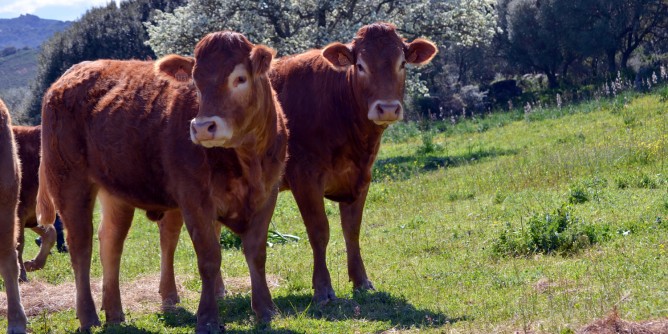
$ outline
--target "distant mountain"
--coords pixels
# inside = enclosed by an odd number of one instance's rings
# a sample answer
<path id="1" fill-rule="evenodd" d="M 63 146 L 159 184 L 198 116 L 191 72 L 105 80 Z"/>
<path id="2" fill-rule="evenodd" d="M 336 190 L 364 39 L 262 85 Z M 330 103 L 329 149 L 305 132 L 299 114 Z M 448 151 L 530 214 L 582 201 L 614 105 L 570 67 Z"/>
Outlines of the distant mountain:
<path id="1" fill-rule="evenodd" d="M 74 22 L 68 21 L 62 21 L 46 19 L 42 19 L 34 15 L 26 14 L 17 18 L 9 19 L 0 19 L 0 50 L 9 47 L 14 47 L 18 49 L 26 47 L 36 48 L 49 38 L 56 32 L 63 31 Z"/>

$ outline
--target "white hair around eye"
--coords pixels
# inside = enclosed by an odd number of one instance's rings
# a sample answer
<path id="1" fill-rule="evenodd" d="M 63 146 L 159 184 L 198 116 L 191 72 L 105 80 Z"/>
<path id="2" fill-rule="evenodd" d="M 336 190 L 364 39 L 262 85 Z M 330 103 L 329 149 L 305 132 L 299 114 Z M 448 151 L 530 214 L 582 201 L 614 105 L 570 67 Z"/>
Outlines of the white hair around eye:
<path id="1" fill-rule="evenodd" d="M 246 91 L 249 87 L 249 73 L 244 64 L 240 63 L 235 66 L 235 67 L 228 77 L 228 87 L 233 94 L 234 94 Z"/>

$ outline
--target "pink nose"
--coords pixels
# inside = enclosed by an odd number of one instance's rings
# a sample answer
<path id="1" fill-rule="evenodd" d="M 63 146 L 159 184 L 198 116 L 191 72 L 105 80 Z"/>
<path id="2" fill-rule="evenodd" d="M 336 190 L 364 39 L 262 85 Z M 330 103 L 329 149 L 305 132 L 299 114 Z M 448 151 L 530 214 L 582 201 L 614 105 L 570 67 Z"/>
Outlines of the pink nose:
<path id="1" fill-rule="evenodd" d="M 401 114 L 402 108 L 400 103 L 377 103 L 376 108 L 380 120 L 387 121 L 393 121 L 398 120 Z"/>
<path id="2" fill-rule="evenodd" d="M 194 137 L 199 141 L 203 141 L 210 140 L 214 139 L 216 133 L 217 127 L 216 123 L 212 120 L 202 121 L 193 120 L 191 123 L 191 131 Z"/>

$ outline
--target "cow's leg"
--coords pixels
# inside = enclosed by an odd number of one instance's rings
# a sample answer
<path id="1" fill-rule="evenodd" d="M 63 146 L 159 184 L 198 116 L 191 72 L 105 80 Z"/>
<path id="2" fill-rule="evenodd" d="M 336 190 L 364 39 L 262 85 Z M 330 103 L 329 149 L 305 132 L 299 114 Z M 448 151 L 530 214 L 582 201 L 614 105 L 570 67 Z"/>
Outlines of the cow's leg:
<path id="1" fill-rule="evenodd" d="M 291 186 L 292 192 L 304 221 L 311 246 L 313 251 L 314 261 L 314 271 L 312 281 L 314 292 L 314 301 L 319 304 L 324 304 L 332 300 L 336 299 L 335 293 L 332 287 L 330 275 L 326 265 L 326 250 L 329 239 L 329 226 L 324 207 L 324 192 L 322 188 L 317 189 L 314 185 L 317 182 L 310 182 L 307 180 L 300 180 L 300 182 L 291 182 Z"/>
<path id="2" fill-rule="evenodd" d="M 269 225 L 276 203 L 278 193 L 278 189 L 275 189 L 263 207 L 255 214 L 250 222 L 250 227 L 241 235 L 244 253 L 250 272 L 252 291 L 252 296 L 251 305 L 259 320 L 263 322 L 268 322 L 275 313 L 276 308 L 271 298 L 271 294 L 267 285 L 265 269 L 266 259 L 266 248 L 268 229 Z"/>
<path id="3" fill-rule="evenodd" d="M 339 203 L 343 231 L 346 244 L 348 271 L 349 279 L 352 281 L 354 289 L 367 290 L 375 288 L 367 276 L 361 255 L 359 242 L 359 238 L 364 206 L 368 189 L 368 185 L 354 202 L 348 203 Z"/>
<path id="4" fill-rule="evenodd" d="M 76 314 L 80 322 L 80 330 L 85 331 L 92 327 L 101 325 L 98 317 L 92 296 L 90 284 L 90 272 L 92 253 L 92 245 L 93 229 L 92 216 L 94 207 L 95 191 L 92 186 L 84 180 L 68 180 L 59 184 L 50 184 L 49 188 L 64 225 L 68 231 L 67 242 L 70 247 L 70 258 L 75 277 L 76 293 Z"/>
<path id="5" fill-rule="evenodd" d="M 44 267 L 51 250 L 55 244 L 56 240 L 56 233 L 55 229 L 53 225 L 43 226 L 40 225 L 31 229 L 39 235 L 40 235 L 41 239 L 40 249 L 39 252 L 35 258 L 31 260 L 25 262 L 25 266 L 26 270 L 30 272 L 42 269 Z"/>
<path id="6" fill-rule="evenodd" d="M 216 275 L 220 274 L 221 256 L 220 247 L 218 242 L 218 238 L 215 234 L 215 229 L 214 224 L 219 224 L 215 219 L 215 211 L 210 200 L 206 199 L 199 201 L 191 196 L 186 195 L 181 210 L 186 226 L 194 246 L 197 256 L 199 272 L 202 280 L 202 289 L 197 314 L 197 320 L 196 333 L 217 333 L 221 330 L 218 319 L 218 308 L 215 295 L 216 287 Z"/>
<path id="7" fill-rule="evenodd" d="M 159 293 L 161 295 L 163 307 L 172 307 L 180 301 L 176 287 L 174 269 L 174 255 L 179 239 L 180 232 L 183 225 L 183 219 L 179 210 L 171 210 L 164 213 L 163 218 L 157 222 L 159 228 L 161 253 L 161 267 Z"/>
<path id="8" fill-rule="evenodd" d="M 180 211 L 175 210 L 166 211 L 164 216 L 158 223 L 160 233 L 161 255 L 161 271 L 159 292 L 161 296 L 163 307 L 169 308 L 180 302 L 176 286 L 174 270 L 174 256 L 183 223 L 183 219 Z M 216 296 L 222 299 L 225 295 L 225 290 L 220 269 L 216 279 Z M 220 236 L 221 225 L 215 223 L 216 236 Z"/>
<path id="9" fill-rule="evenodd" d="M 15 230 L 19 225 L 15 218 L 16 216 L 15 208 L 2 208 L 0 211 L 0 274 L 4 281 L 7 298 L 7 314 L 8 324 L 7 333 L 26 333 L 26 327 L 27 321 L 21 301 L 18 279 L 19 277 L 19 267 L 15 237 Z"/>
<path id="10" fill-rule="evenodd" d="M 119 199 L 114 197 L 101 190 L 98 197 L 99 198 L 102 210 L 102 216 L 99 228 L 98 235 L 100 243 L 100 256 L 103 269 L 103 285 L 102 308 L 105 312 L 106 320 L 107 323 L 119 323 L 124 321 L 119 284 L 120 264 L 124 241 L 130 228 L 132 221 L 134 212 L 134 208 L 128 205 Z"/>
<path id="11" fill-rule="evenodd" d="M 22 222 L 17 225 L 19 229 L 17 239 L 17 255 L 19 267 L 19 282 L 28 282 L 27 275 L 25 266 L 23 262 L 23 257 L 25 237 L 24 232 L 25 234 L 25 229 Z"/>

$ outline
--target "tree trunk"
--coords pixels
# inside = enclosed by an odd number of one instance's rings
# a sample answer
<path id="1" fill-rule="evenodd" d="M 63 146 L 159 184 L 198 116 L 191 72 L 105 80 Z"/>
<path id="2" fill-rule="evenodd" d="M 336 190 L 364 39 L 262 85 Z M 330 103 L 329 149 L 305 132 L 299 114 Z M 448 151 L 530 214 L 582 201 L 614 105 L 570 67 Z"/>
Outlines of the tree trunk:
<path id="1" fill-rule="evenodd" d="M 616 56 L 616 50 L 612 49 L 606 51 L 606 53 L 608 64 L 608 71 L 611 76 L 615 76 L 617 71 L 615 56 Z"/>
<path id="2" fill-rule="evenodd" d="M 555 89 L 559 87 L 559 84 L 557 78 L 556 73 L 552 71 L 547 71 L 546 73 L 548 80 L 548 88 L 553 89 Z"/>

